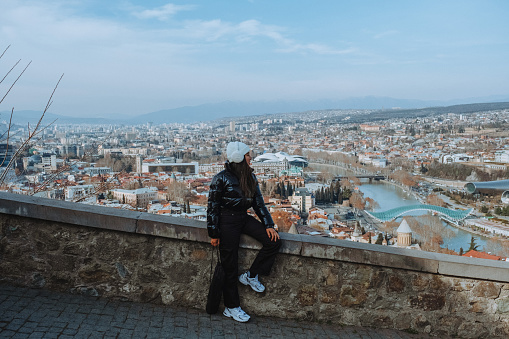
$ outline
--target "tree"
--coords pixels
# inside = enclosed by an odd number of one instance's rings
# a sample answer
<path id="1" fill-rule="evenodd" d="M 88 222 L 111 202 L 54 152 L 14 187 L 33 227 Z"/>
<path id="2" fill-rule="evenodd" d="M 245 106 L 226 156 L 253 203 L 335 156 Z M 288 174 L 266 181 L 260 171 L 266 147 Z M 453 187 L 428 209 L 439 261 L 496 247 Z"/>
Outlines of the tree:
<path id="1" fill-rule="evenodd" d="M 470 245 L 468 251 L 473 250 L 477 251 L 479 246 L 480 245 L 476 244 L 476 237 L 472 236 L 471 239 Z"/>
<path id="2" fill-rule="evenodd" d="M 179 203 L 184 203 L 185 200 L 189 200 L 193 197 L 193 193 L 190 190 L 185 182 L 179 182 L 175 181 L 168 184 L 167 189 L 167 200 L 171 201 L 175 201 Z"/>
<path id="3" fill-rule="evenodd" d="M 349 200 L 351 205 L 358 211 L 359 210 L 364 210 L 365 208 L 366 202 L 363 196 L 363 193 L 359 191 L 356 191 L 352 193 Z"/>
<path id="4" fill-rule="evenodd" d="M 37 123 L 32 127 L 29 123 L 27 135 L 21 138 L 21 143 L 14 147 L 14 151 L 9 160 L 8 157 L 8 150 L 12 147 L 10 135 L 12 124 L 12 118 L 14 114 L 14 107 L 12 107 L 8 122 L 6 132 L 0 135 L 0 142 L 6 144 L 6 153 L 0 156 L 0 163 L 3 168 L 3 172 L 0 175 L 0 186 L 4 183 L 11 169 L 14 168 L 17 161 L 30 147 L 32 143 L 44 130 L 55 122 L 54 121 L 45 126 L 41 125 L 45 116 L 52 103 L 52 99 L 63 76 L 63 73 L 53 90 L 45 107 Z M 29 62 L 8 88 L 4 94 L 0 93 L 0 104 L 1 104 L 21 77 L 32 63 Z M 20 58 L 5 74 L 0 81 L 0 85 L 16 67 L 20 63 L 21 59 Z M 0 60 L 2 58 L 10 47 L 10 45 L 0 54 Z"/>
<path id="5" fill-rule="evenodd" d="M 381 233 L 379 233 L 377 237 L 377 239 L 375 243 L 376 244 L 382 245 L 383 241 L 383 234 Z"/>
<path id="6" fill-rule="evenodd" d="M 404 185 L 412 187 L 417 186 L 417 182 L 413 179 L 411 174 L 404 170 L 398 170 L 391 174 L 389 177 L 394 180 Z"/>
<path id="7" fill-rule="evenodd" d="M 484 205 L 480 208 L 480 212 L 483 213 L 487 213 L 489 212 L 489 208 L 485 205 Z M 499 214 L 498 212 L 497 214 Z"/>
<path id="8" fill-rule="evenodd" d="M 352 194 L 351 190 L 349 189 L 351 188 L 346 188 L 342 190 L 342 196 L 341 194 L 342 199 L 346 200 L 350 199 L 350 198 Z"/>
<path id="9" fill-rule="evenodd" d="M 371 210 L 371 211 L 375 210 L 375 209 L 380 207 L 378 203 L 373 199 L 369 197 L 367 197 L 366 199 L 365 197 L 366 205 L 366 209 Z"/>
<path id="10" fill-rule="evenodd" d="M 284 182 L 281 182 L 280 186 L 281 188 L 281 198 L 285 199 L 286 198 L 288 197 Z"/>
<path id="11" fill-rule="evenodd" d="M 293 196 L 294 189 L 291 183 L 289 183 L 288 188 L 287 197 L 292 196 Z"/>
<path id="12" fill-rule="evenodd" d="M 432 193 L 427 196 L 426 201 L 429 205 L 433 205 L 441 207 L 445 207 L 446 205 L 444 201 L 436 194 Z"/>
<path id="13" fill-rule="evenodd" d="M 280 183 L 278 182 L 275 189 L 275 194 L 277 198 L 279 196 L 280 197 L 282 192 L 281 189 Z"/>

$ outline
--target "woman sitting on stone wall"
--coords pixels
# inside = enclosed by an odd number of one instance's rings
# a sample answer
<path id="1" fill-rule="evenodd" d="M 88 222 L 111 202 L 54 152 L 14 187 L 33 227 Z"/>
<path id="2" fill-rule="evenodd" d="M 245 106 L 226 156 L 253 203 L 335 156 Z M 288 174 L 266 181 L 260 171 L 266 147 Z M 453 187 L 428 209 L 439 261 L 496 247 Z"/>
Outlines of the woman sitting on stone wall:
<path id="1" fill-rule="evenodd" d="M 259 275 L 268 275 L 281 245 L 279 234 L 275 230 L 272 218 L 266 207 L 255 176 L 251 167 L 251 158 L 249 146 L 241 142 L 230 142 L 227 147 L 227 161 L 224 169 L 214 177 L 211 183 L 208 202 L 207 219 L 208 234 L 211 238 L 211 246 L 219 246 L 221 260 L 225 273 L 225 279 L 223 294 L 225 309 L 223 314 L 240 322 L 247 322 L 251 317 L 241 309 L 237 283 L 237 278 L 243 285 L 249 285 L 255 292 L 262 292 L 266 289 L 258 279 Z M 238 253 L 240 237 L 244 233 L 259 241 L 263 246 L 248 271 L 238 277 Z M 256 214 L 262 222 L 247 214 L 248 208 L 253 208 Z"/>

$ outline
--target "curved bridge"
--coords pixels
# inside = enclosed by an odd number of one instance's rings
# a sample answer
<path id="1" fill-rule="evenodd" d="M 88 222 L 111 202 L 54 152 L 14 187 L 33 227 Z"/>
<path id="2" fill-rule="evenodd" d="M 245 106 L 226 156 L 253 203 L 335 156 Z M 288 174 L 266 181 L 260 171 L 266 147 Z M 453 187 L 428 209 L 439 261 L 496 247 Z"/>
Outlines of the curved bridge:
<path id="1" fill-rule="evenodd" d="M 433 205 L 419 204 L 421 205 L 415 205 L 403 206 L 399 207 L 389 210 L 381 212 L 374 212 L 364 211 L 368 214 L 377 220 L 381 222 L 389 221 L 393 220 L 402 215 L 408 212 L 418 210 L 426 210 L 430 211 L 435 212 L 443 216 L 444 218 L 454 222 L 457 222 L 466 218 L 473 210 L 472 208 L 467 210 L 453 210 Z"/>

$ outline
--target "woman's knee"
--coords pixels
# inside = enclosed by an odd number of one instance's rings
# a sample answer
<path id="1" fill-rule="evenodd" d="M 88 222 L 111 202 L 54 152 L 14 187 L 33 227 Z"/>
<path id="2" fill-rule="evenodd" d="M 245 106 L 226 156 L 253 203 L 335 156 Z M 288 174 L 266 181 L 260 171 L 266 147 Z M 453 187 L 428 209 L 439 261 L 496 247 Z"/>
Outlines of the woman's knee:
<path id="1" fill-rule="evenodd" d="M 280 238 L 278 238 L 274 241 L 271 241 L 269 247 L 275 249 L 275 250 L 279 250 L 281 248 L 282 244 L 282 242 Z"/>
<path id="2" fill-rule="evenodd" d="M 282 245 L 282 241 L 279 237 L 276 242 L 277 244 L 277 248 L 280 249 Z"/>

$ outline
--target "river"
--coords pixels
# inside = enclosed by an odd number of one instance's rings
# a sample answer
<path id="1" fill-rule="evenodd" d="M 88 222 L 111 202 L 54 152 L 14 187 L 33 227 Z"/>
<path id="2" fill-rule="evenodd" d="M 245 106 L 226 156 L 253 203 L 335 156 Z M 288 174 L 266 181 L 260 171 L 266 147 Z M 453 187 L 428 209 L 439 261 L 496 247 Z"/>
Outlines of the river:
<path id="1" fill-rule="evenodd" d="M 388 183 L 380 182 L 375 182 L 371 184 L 365 183 L 359 186 L 359 190 L 364 193 L 364 197 L 369 197 L 375 200 L 381 206 L 374 211 L 384 211 L 401 206 L 421 204 L 420 202 L 411 195 L 399 187 Z M 472 234 L 462 230 L 443 222 L 443 226 L 448 231 L 443 233 L 443 243 L 442 247 L 450 249 L 459 252 L 461 247 L 466 251 L 470 245 Z M 488 242 L 488 238 L 474 235 L 480 250 L 489 250 Z M 405 214 L 416 216 L 426 214 L 426 211 L 415 211 Z M 401 218 L 397 219 L 399 222 Z"/>
<path id="2" fill-rule="evenodd" d="M 359 190 L 364 193 L 364 198 L 369 197 L 376 201 L 379 206 L 375 211 L 385 211 L 400 206 L 421 204 L 420 202 L 409 193 L 399 187 L 389 183 L 373 181 L 372 183 L 362 180 L 362 185 L 359 186 Z M 462 248 L 466 251 L 470 245 L 472 234 L 447 224 L 443 221 L 443 227 L 448 230 L 443 235 L 443 248 L 448 248 L 457 252 Z M 312 168 L 321 171 L 328 171 L 335 175 L 349 175 L 346 171 L 335 166 L 312 164 Z M 479 250 L 486 251 L 490 251 L 492 247 L 488 238 L 474 235 L 479 246 Z M 426 214 L 426 211 L 415 211 L 405 214 L 416 216 Z M 402 221 L 400 218 L 395 221 Z"/>

